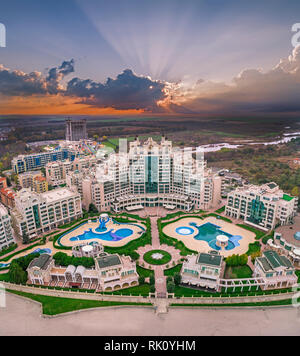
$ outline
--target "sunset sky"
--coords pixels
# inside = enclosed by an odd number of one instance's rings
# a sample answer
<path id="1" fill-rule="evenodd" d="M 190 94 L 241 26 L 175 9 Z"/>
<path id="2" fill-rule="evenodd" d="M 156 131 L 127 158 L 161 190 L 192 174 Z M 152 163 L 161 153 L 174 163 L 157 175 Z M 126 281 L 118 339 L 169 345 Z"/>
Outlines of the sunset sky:
<path id="1" fill-rule="evenodd" d="M 297 116 L 300 112 L 300 48 L 293 48 L 291 41 L 293 24 L 300 23 L 300 0 L 294 0 L 225 0 L 64 0 L 58 1 L 42 0 L 1 0 L 0 20 L 7 28 L 7 48 L 0 48 L 0 114 L 94 114 L 105 115 L 166 114 L 211 116 L 224 115 L 258 115 L 275 116 L 282 115 Z"/>

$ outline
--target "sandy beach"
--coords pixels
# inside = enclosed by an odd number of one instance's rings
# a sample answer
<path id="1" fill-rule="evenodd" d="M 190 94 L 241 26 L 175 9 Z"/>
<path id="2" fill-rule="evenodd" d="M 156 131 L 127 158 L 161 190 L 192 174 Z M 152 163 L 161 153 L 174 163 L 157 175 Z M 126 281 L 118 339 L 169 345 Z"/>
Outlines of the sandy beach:
<path id="1" fill-rule="evenodd" d="M 300 311 L 294 308 L 246 309 L 171 309 L 168 314 L 157 316 L 153 309 L 135 308 L 109 309 L 82 312 L 52 319 L 41 318 L 39 305 L 29 300 L 22 299 L 14 295 L 7 294 L 7 308 L 0 309 L 0 335 L 70 335 L 79 336 L 83 335 L 124 336 L 198 336 L 205 335 L 209 336 L 226 335 L 277 335 L 289 335 L 300 336 Z"/>

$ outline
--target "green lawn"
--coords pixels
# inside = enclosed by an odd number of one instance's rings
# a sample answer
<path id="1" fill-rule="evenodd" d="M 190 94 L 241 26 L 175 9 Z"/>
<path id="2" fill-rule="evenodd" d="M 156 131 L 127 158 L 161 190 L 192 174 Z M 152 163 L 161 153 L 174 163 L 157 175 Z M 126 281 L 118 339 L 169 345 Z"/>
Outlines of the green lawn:
<path id="1" fill-rule="evenodd" d="M 85 300 L 66 298 L 54 297 L 37 295 L 16 291 L 8 290 L 8 292 L 21 296 L 28 298 L 41 303 L 43 308 L 43 314 L 48 315 L 54 315 L 61 314 L 74 311 L 92 308 L 107 307 L 117 306 L 136 305 L 142 305 L 144 306 L 152 304 L 147 303 L 125 303 L 119 302 L 101 301 Z"/>
<path id="2" fill-rule="evenodd" d="M 172 256 L 167 252 L 162 250 L 154 250 L 147 252 L 144 256 L 144 260 L 148 263 L 152 265 L 164 265 L 168 263 L 172 260 Z M 155 254 L 161 254 L 163 257 L 160 259 L 154 259 L 152 256 Z"/>
<path id="3" fill-rule="evenodd" d="M 9 273 L 4 273 L 6 274 L 0 274 L 0 281 L 6 282 L 10 282 L 9 277 Z"/>
<path id="4" fill-rule="evenodd" d="M 182 266 L 182 264 L 180 264 L 170 269 L 165 270 L 164 273 L 165 276 L 173 276 L 177 273 L 180 273 Z"/>
<path id="5" fill-rule="evenodd" d="M 262 237 L 266 235 L 266 232 L 256 229 L 247 225 L 241 224 L 237 224 L 237 226 L 241 227 L 256 234 L 256 240 L 260 240 Z"/>
<path id="6" fill-rule="evenodd" d="M 154 274 L 154 271 L 147 269 L 146 269 L 142 267 L 137 265 L 137 274 L 138 272 L 139 276 L 142 276 L 146 278 L 147 278 Z"/>
<path id="7" fill-rule="evenodd" d="M 253 273 L 250 267 L 246 265 L 247 266 L 240 266 L 230 267 L 226 267 L 225 274 L 225 278 L 230 279 L 249 278 L 251 278 Z"/>
<path id="8" fill-rule="evenodd" d="M 293 304 L 291 299 L 287 299 L 287 300 L 274 301 L 270 302 L 246 303 L 242 303 L 228 304 L 230 303 L 224 304 L 179 304 L 174 303 L 169 306 L 173 307 L 205 307 L 209 308 L 214 307 L 250 307 L 271 306 L 282 306 L 289 305 Z"/>

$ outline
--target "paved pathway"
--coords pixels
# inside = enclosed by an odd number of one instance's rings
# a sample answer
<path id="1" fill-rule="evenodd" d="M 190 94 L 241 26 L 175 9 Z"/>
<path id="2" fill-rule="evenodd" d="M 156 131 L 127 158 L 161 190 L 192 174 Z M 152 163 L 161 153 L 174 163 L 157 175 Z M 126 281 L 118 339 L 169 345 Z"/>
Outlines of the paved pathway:
<path id="1" fill-rule="evenodd" d="M 136 251 L 139 253 L 140 257 L 139 263 L 146 268 L 150 268 L 154 270 L 155 280 L 155 285 L 158 296 L 165 297 L 167 292 L 166 279 L 167 279 L 164 275 L 164 271 L 167 267 L 167 265 L 169 269 L 173 264 L 173 263 L 177 265 L 180 261 L 181 258 L 180 251 L 176 249 L 172 246 L 165 245 L 161 245 L 160 242 L 159 233 L 157 223 L 158 217 L 150 217 L 151 225 L 152 244 L 141 247 Z M 172 260 L 166 265 L 161 266 L 149 265 L 142 257 L 148 252 L 153 250 L 162 250 L 168 252 L 172 256 Z"/>

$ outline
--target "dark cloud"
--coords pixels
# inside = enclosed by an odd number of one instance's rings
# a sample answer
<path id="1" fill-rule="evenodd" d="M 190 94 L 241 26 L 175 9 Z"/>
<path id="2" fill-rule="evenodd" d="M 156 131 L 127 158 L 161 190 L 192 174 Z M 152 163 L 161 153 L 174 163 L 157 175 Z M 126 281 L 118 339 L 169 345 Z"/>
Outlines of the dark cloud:
<path id="1" fill-rule="evenodd" d="M 165 83 L 158 81 L 154 81 L 147 77 L 135 75 L 131 70 L 127 69 L 115 79 L 108 78 L 105 84 L 104 84 L 90 80 L 82 80 L 78 78 L 75 78 L 70 81 L 67 86 L 66 95 L 68 95 L 82 98 L 82 102 L 86 104 L 98 107 L 111 107 L 119 110 L 138 109 L 153 111 L 157 108 L 157 102 L 166 98 L 166 95 L 164 91 Z"/>
<path id="2" fill-rule="evenodd" d="M 183 93 L 182 104 L 189 109 L 199 113 L 211 113 L 218 114 L 222 113 L 243 114 L 248 113 L 259 114 L 268 113 L 272 114 L 281 113 L 293 113 L 300 111 L 300 47 L 297 47 L 289 57 L 281 60 L 279 64 L 272 69 L 266 72 L 256 69 L 247 69 L 243 71 L 234 79 L 231 85 L 223 83 L 203 82 L 198 82 L 193 91 Z"/>
<path id="3" fill-rule="evenodd" d="M 29 96 L 36 95 L 57 94 L 64 91 L 60 83 L 63 78 L 74 71 L 74 60 L 63 62 L 60 67 L 55 67 L 50 69 L 46 78 L 42 76 L 40 72 L 33 72 L 28 74 L 18 70 L 11 71 L 0 64 L 0 94 L 8 96 Z"/>
<path id="4" fill-rule="evenodd" d="M 56 94 L 63 89 L 60 88 L 60 83 L 63 78 L 69 74 L 75 72 L 74 67 L 74 61 L 73 59 L 69 61 L 64 61 L 60 67 L 55 67 L 50 69 L 48 75 L 46 79 L 47 83 L 47 86 L 49 94 Z"/>
<path id="5" fill-rule="evenodd" d="M 28 96 L 47 93 L 47 86 L 45 85 L 45 81 L 41 74 L 37 72 L 33 72 L 28 74 L 20 71 L 12 71 L 0 65 L 0 94 L 8 96 Z"/>

